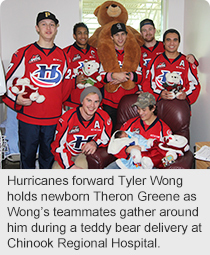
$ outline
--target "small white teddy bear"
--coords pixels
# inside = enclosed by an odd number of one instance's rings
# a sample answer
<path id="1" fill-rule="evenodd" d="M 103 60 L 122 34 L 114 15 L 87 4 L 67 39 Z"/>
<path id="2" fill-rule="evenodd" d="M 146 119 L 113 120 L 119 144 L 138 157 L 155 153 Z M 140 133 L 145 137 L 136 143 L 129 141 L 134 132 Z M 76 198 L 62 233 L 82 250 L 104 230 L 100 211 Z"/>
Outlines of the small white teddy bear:
<path id="1" fill-rule="evenodd" d="M 170 72 L 166 74 L 166 81 L 163 85 L 163 86 L 166 90 L 171 92 L 173 95 L 173 99 L 177 97 L 180 93 L 181 95 L 181 90 L 183 87 L 181 84 L 181 77 L 178 73 L 174 72 L 170 73 Z"/>
<path id="2" fill-rule="evenodd" d="M 100 82 L 102 78 L 101 77 L 99 73 L 98 74 L 99 63 L 95 62 L 95 60 L 85 60 L 83 63 L 82 71 L 77 70 L 79 69 L 74 69 L 74 73 L 78 75 L 78 74 L 82 74 L 82 73 L 86 76 L 86 80 L 84 84 L 80 83 L 77 84 L 77 87 L 80 89 L 86 88 L 90 86 L 92 86 L 98 81 Z"/>

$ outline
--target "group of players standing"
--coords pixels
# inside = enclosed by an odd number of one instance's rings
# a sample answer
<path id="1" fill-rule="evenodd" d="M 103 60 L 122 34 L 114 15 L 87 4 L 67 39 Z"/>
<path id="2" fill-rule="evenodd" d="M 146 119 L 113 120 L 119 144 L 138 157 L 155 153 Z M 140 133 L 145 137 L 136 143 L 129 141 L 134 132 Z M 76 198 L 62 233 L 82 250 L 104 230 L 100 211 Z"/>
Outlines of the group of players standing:
<path id="1" fill-rule="evenodd" d="M 197 75 L 197 62 L 192 55 L 186 56 L 178 52 L 178 48 L 180 41 L 180 36 L 177 30 L 168 30 L 164 33 L 163 42 L 156 41 L 155 36 L 156 29 L 152 20 L 146 19 L 140 23 L 140 31 L 145 42 L 141 49 L 141 57 L 139 66 L 135 72 L 106 73 L 101 65 L 99 70 L 102 80 L 93 86 L 83 89 L 78 88 L 76 84 L 83 84 L 86 79 L 85 75 L 79 71 L 85 61 L 92 60 L 100 64 L 96 49 L 88 44 L 89 33 L 88 28 L 84 23 L 78 23 L 74 26 L 73 35 L 75 42 L 62 50 L 53 43 L 56 35 L 59 22 L 55 15 L 48 11 L 39 13 L 36 20 L 36 29 L 39 35 L 38 41 L 17 50 L 13 55 L 6 75 L 7 93 L 3 97 L 3 101 L 10 107 L 17 112 L 19 138 L 21 158 L 21 168 L 30 169 L 35 168 L 36 155 L 38 150 L 39 167 L 43 169 L 51 169 L 54 161 L 58 164 L 53 167 L 71 169 L 88 168 L 83 156 L 94 153 L 99 146 L 107 146 L 116 120 L 117 107 L 120 100 L 124 95 L 145 92 L 150 92 L 157 99 L 170 99 L 170 92 L 161 89 L 161 85 L 164 81 L 166 73 L 175 71 L 179 73 L 182 79 L 183 87 L 181 94 L 177 98 L 181 100 L 186 100 L 191 104 L 195 102 L 199 94 L 200 86 Z M 27 92 L 16 95 L 12 92 L 13 80 L 17 78 L 29 78 L 31 83 L 39 89 L 39 93 L 45 97 L 44 102 L 40 103 L 34 102 L 27 97 Z M 123 49 L 127 35 L 126 26 L 120 22 L 112 26 L 111 37 L 114 44 L 119 65 L 123 64 L 124 53 Z M 119 84 L 129 79 L 135 82 L 136 86 L 133 90 L 126 90 L 121 87 L 114 93 L 107 92 L 104 88 L 104 84 L 108 82 Z M 145 112 L 140 116 L 147 126 L 148 131 L 151 124 Z M 68 109 L 62 116 L 62 109 Z"/>

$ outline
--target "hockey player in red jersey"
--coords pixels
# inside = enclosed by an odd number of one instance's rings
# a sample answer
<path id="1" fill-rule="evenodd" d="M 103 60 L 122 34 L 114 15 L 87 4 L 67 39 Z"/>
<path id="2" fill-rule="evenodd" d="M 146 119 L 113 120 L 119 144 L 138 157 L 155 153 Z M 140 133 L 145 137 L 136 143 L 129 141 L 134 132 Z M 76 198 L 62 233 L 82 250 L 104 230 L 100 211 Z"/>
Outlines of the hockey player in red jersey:
<path id="1" fill-rule="evenodd" d="M 200 89 L 200 84 L 198 79 L 197 68 L 195 64 L 192 64 L 187 61 L 186 56 L 179 52 L 178 51 L 180 40 L 180 35 L 178 31 L 174 29 L 169 29 L 164 33 L 163 40 L 165 49 L 164 53 L 159 55 L 149 63 L 148 70 L 149 68 L 148 75 L 142 85 L 143 91 L 148 91 L 155 96 L 156 100 L 165 99 L 171 100 L 174 98 L 171 92 L 165 89 L 163 85 L 166 81 L 166 74 L 169 73 L 175 72 L 181 76 L 180 84 L 183 87 L 180 94 L 176 98 L 180 100 L 187 100 L 189 104 L 193 104 L 197 99 L 199 95 Z"/>
<path id="2" fill-rule="evenodd" d="M 135 94 L 137 91 L 141 90 L 140 84 L 142 80 L 142 75 L 140 63 L 135 72 L 131 72 L 128 69 L 127 72 L 105 72 L 101 65 L 100 71 L 101 77 L 102 75 L 102 80 L 103 84 L 110 82 L 114 84 L 120 84 L 129 80 L 133 81 L 135 83 L 135 87 L 133 89 L 129 90 L 124 89 L 122 86 L 119 86 L 117 90 L 112 93 L 107 91 L 103 87 L 103 108 L 110 116 L 113 122 L 113 126 L 115 126 L 116 120 L 117 109 L 120 99 L 125 95 L 131 94 Z M 112 26 L 111 31 L 111 37 L 113 41 L 119 65 L 121 67 L 123 66 L 124 54 L 124 47 L 127 37 L 127 33 L 125 24 L 121 23 L 117 23 Z"/>
<path id="3" fill-rule="evenodd" d="M 84 89 L 80 96 L 80 100 L 81 104 L 79 107 L 75 108 L 69 110 L 61 117 L 57 126 L 57 132 L 55 140 L 51 145 L 53 154 L 55 158 L 55 162 L 52 168 L 74 169 L 88 168 L 86 159 L 85 155 L 94 153 L 98 147 L 103 147 L 107 146 L 110 139 L 112 127 L 112 123 L 110 117 L 106 112 L 99 108 L 100 103 L 102 99 L 102 95 L 98 88 L 92 86 Z"/>
<path id="4" fill-rule="evenodd" d="M 17 112 L 19 138 L 21 159 L 21 168 L 31 169 L 35 168 L 35 163 L 37 151 L 39 148 L 39 167 L 42 168 L 47 169 L 51 168 L 53 161 L 53 157 L 50 146 L 52 141 L 53 141 L 57 122 L 62 113 L 62 104 L 66 99 L 70 93 L 71 89 L 71 81 L 65 82 L 68 78 L 68 72 L 69 64 L 66 56 L 62 49 L 61 49 L 54 44 L 54 39 L 56 35 L 59 21 L 57 19 L 54 14 L 53 14 L 48 11 L 38 13 L 36 21 L 36 30 L 39 35 L 39 38 L 37 42 L 30 44 L 17 50 L 13 55 L 6 75 L 7 87 L 7 93 L 2 100 L 10 107 Z M 40 94 L 44 96 L 45 100 L 41 104 L 26 97 L 27 92 L 21 93 L 17 95 L 13 93 L 11 87 L 12 87 L 14 78 L 25 78 L 29 79 L 31 84 L 37 88 Z"/>
<path id="5" fill-rule="evenodd" d="M 140 22 L 140 31 L 144 40 L 144 45 L 141 46 L 141 55 L 140 64 L 143 69 L 143 71 L 144 75 L 150 60 L 154 59 L 156 56 L 164 52 L 164 46 L 163 42 L 159 41 L 158 42 L 155 38 L 156 29 L 153 20 L 146 18 Z M 194 56 L 192 54 L 188 54 L 186 58 L 192 65 L 194 62 L 197 67 L 198 65 L 198 63 Z"/>
<path id="6" fill-rule="evenodd" d="M 90 61 L 98 63 L 98 67 L 100 63 L 97 53 L 97 50 L 93 47 L 88 44 L 89 32 L 88 27 L 83 23 L 81 22 L 76 24 L 75 25 L 73 29 L 73 36 L 75 40 L 74 44 L 71 45 L 64 48 L 64 51 L 67 55 L 69 59 L 71 64 L 72 70 L 71 78 L 75 79 L 74 80 L 74 85 L 71 93 L 69 97 L 65 103 L 66 106 L 73 107 L 78 107 L 80 104 L 80 95 L 84 89 L 79 88 L 78 84 L 84 84 L 87 78 L 82 70 L 83 70 L 85 60 L 86 61 Z M 94 85 L 95 86 L 99 88 L 103 86 L 98 80 Z"/>
<path id="7" fill-rule="evenodd" d="M 155 98 L 151 93 L 145 92 L 139 95 L 136 103 L 132 106 L 138 108 L 139 116 L 131 119 L 124 123 L 120 129 L 121 130 L 132 132 L 138 135 L 142 135 L 145 139 L 155 139 L 161 141 L 163 137 L 171 134 L 172 132 L 168 125 L 157 117 L 156 102 Z M 114 155 L 118 158 L 122 158 L 129 159 L 130 155 L 132 149 L 137 149 L 141 151 L 141 147 L 138 145 L 132 145 L 130 146 L 126 146 L 118 152 L 118 153 Z M 120 168 L 117 163 L 117 160 L 106 167 L 106 169 L 116 169 Z"/>
<path id="8" fill-rule="evenodd" d="M 156 29 L 154 23 L 151 19 L 145 19 L 140 22 L 140 31 L 145 42 L 144 45 L 141 46 L 141 58 L 140 63 L 142 67 L 147 67 L 148 64 L 150 60 L 154 58 L 158 55 L 164 52 L 164 47 L 163 42 L 159 41 L 158 42 L 155 38 Z"/>

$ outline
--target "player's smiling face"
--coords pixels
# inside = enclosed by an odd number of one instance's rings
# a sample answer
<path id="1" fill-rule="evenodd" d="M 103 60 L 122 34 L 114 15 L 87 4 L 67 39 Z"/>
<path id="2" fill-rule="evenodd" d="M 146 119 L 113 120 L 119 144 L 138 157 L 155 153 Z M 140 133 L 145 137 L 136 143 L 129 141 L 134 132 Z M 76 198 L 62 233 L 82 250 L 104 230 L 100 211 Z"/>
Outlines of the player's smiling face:
<path id="1" fill-rule="evenodd" d="M 75 33 L 73 36 L 78 46 L 82 48 L 86 48 L 87 47 L 87 43 L 89 36 L 87 29 L 84 27 L 78 27 L 76 31 L 76 35 Z"/>
<path id="2" fill-rule="evenodd" d="M 114 44 L 117 48 L 118 49 L 120 50 L 123 49 L 124 45 L 126 41 L 127 36 L 126 32 L 122 31 L 120 32 L 119 32 L 115 34 L 111 37 L 114 43 Z"/>
<path id="3" fill-rule="evenodd" d="M 155 106 L 151 111 L 148 105 L 147 107 L 143 108 L 138 107 L 137 110 L 139 114 L 141 119 L 147 123 L 147 122 L 151 122 L 149 121 L 154 118 L 154 114 Z"/>
<path id="4" fill-rule="evenodd" d="M 175 33 L 168 33 L 165 38 L 164 43 L 165 51 L 169 53 L 176 53 L 178 51 L 179 43 L 179 38 L 177 34 Z"/>
<path id="5" fill-rule="evenodd" d="M 53 21 L 50 19 L 43 19 L 45 20 L 41 20 L 36 27 L 36 29 L 40 36 L 41 37 L 45 39 L 54 39 L 55 36 L 57 32 L 57 26 L 54 21 Z"/>
<path id="6" fill-rule="evenodd" d="M 85 120 L 90 120 L 93 116 L 94 114 L 97 110 L 100 104 L 100 102 L 98 94 L 94 93 L 90 93 L 84 98 L 82 103 L 82 107 L 80 107 L 80 111 L 82 116 Z"/>
<path id="7" fill-rule="evenodd" d="M 143 38 L 146 42 L 150 42 L 154 40 L 155 38 L 155 34 L 156 30 L 152 25 L 148 24 L 149 25 L 144 25 L 141 30 L 141 33 Z"/>

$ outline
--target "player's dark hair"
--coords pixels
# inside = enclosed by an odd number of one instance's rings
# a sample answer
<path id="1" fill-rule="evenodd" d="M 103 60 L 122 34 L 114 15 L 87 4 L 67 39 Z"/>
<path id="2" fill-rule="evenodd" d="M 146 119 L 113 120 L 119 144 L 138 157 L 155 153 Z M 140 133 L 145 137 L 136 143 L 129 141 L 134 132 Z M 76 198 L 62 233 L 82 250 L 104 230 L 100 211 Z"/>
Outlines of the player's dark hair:
<path id="1" fill-rule="evenodd" d="M 77 28 L 82 27 L 86 28 L 89 35 L 89 30 L 86 24 L 82 22 L 78 22 L 80 23 L 76 23 L 74 26 L 73 30 L 73 34 L 76 35 Z"/>
<path id="2" fill-rule="evenodd" d="M 178 39 L 180 43 L 181 38 L 180 40 L 180 34 L 177 30 L 173 29 L 169 29 L 165 31 L 163 35 L 163 42 L 165 42 L 165 38 L 167 34 L 172 33 L 174 33 L 178 35 Z"/>
<path id="3" fill-rule="evenodd" d="M 155 108 L 154 112 L 153 112 L 156 117 L 157 115 L 157 107 L 155 107 L 155 105 L 149 105 L 149 109 L 150 111 L 154 109 L 154 106 Z"/>

